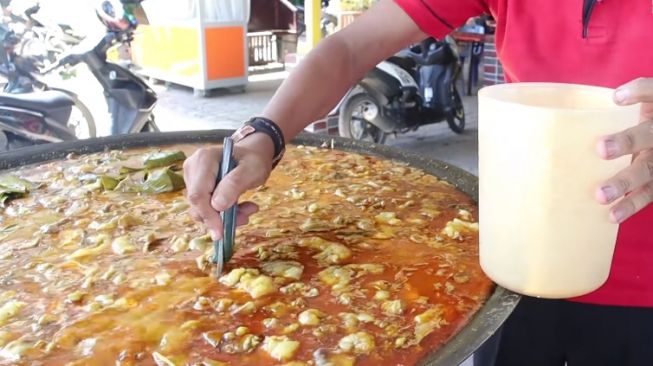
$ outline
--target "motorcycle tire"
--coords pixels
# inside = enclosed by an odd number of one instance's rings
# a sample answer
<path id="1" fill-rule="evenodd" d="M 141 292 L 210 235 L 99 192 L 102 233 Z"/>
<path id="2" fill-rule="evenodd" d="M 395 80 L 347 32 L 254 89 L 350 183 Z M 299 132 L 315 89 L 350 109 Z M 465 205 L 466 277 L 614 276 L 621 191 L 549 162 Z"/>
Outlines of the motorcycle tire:
<path id="1" fill-rule="evenodd" d="M 340 136 L 356 140 L 369 141 L 379 144 L 383 144 L 386 140 L 387 134 L 376 126 L 367 121 L 363 118 L 359 117 L 355 119 L 354 115 L 357 111 L 356 108 L 366 108 L 365 105 L 374 105 L 379 112 L 381 109 L 380 103 L 375 100 L 369 93 L 359 93 L 348 97 L 343 103 L 338 118 L 338 128 Z M 365 113 L 362 110 L 360 112 Z"/>
<path id="2" fill-rule="evenodd" d="M 95 121 L 89 109 L 79 98 L 75 93 L 63 89 L 55 88 L 51 88 L 51 90 L 56 90 L 64 93 L 71 97 L 74 103 L 67 125 L 68 128 L 74 131 L 75 136 L 79 139 L 93 138 L 97 136 Z M 74 111 L 77 110 L 77 113 Z"/>
<path id="3" fill-rule="evenodd" d="M 465 113 L 464 108 L 461 97 L 457 89 L 454 88 L 452 95 L 454 108 L 452 113 L 447 116 L 447 122 L 450 128 L 454 133 L 459 134 L 463 134 L 465 127 Z"/>

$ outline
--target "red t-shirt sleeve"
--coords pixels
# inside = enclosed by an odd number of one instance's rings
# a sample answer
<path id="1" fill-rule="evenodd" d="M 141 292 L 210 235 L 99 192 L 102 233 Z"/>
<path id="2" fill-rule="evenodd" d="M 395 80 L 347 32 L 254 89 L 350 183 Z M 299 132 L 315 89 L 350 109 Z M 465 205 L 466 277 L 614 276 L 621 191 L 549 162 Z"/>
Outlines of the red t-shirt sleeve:
<path id="1" fill-rule="evenodd" d="M 471 17 L 477 16 L 489 12 L 486 0 L 395 0 L 396 3 L 409 15 L 422 31 L 436 38 L 441 38 L 465 23 Z"/>

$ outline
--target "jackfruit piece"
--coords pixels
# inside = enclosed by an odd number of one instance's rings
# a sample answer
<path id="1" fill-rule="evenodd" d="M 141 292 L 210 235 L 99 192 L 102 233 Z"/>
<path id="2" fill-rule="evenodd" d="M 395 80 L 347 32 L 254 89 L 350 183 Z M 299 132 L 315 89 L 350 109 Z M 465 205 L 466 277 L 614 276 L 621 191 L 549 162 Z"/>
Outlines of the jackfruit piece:
<path id="1" fill-rule="evenodd" d="M 264 341 L 263 345 L 263 349 L 273 358 L 280 361 L 286 361 L 292 358 L 295 354 L 299 348 L 300 342 L 292 340 L 286 336 L 267 336 Z"/>
<path id="2" fill-rule="evenodd" d="M 346 336 L 341 339 L 338 344 L 339 348 L 346 352 L 353 352 L 357 354 L 369 354 L 375 347 L 375 341 L 373 336 L 365 332 L 360 331 Z"/>
<path id="3" fill-rule="evenodd" d="M 301 263 L 293 261 L 271 261 L 263 264 L 261 268 L 262 272 L 270 276 L 277 277 L 282 277 L 296 280 L 300 279 L 303 272 L 304 267 Z"/>
<path id="4" fill-rule="evenodd" d="M 300 324 L 308 326 L 316 326 L 320 324 L 321 318 L 326 315 L 320 311 L 316 309 L 308 309 L 298 314 L 298 320 Z"/>
<path id="5" fill-rule="evenodd" d="M 126 236 L 121 236 L 113 240 L 111 246 L 112 250 L 115 254 L 122 255 L 136 251 L 136 247 L 131 243 L 129 237 L 125 235 Z"/>
<path id="6" fill-rule="evenodd" d="M 17 315 L 27 304 L 23 302 L 16 300 L 10 300 L 3 305 L 0 309 L 0 326 L 4 326 L 8 323 L 10 319 Z"/>
<path id="7" fill-rule="evenodd" d="M 478 223 L 468 222 L 470 221 L 465 221 L 455 218 L 451 221 L 447 222 L 447 223 L 441 233 L 452 239 L 462 239 L 462 234 L 467 233 L 478 232 L 479 228 Z"/>

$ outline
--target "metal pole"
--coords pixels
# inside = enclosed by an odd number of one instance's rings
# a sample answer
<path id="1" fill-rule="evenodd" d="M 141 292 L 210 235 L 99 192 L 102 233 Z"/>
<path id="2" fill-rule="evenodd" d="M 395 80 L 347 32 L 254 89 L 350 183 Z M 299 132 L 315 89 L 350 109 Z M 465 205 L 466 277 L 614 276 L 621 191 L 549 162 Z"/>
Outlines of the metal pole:
<path id="1" fill-rule="evenodd" d="M 315 48 L 319 42 L 321 38 L 321 0 L 305 0 L 305 18 L 306 30 L 307 44 L 309 49 Z"/>

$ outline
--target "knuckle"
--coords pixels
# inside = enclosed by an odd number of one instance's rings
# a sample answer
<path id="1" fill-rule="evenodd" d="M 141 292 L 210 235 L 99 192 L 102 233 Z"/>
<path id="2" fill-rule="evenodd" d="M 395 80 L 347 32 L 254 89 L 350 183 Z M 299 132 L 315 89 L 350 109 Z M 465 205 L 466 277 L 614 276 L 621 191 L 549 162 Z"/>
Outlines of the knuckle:
<path id="1" fill-rule="evenodd" d="M 621 178 L 616 180 L 616 185 L 622 193 L 626 193 L 630 191 L 632 185 L 629 179 L 623 178 Z"/>
<path id="2" fill-rule="evenodd" d="M 636 140 L 635 136 L 632 130 L 627 130 L 622 136 L 622 140 L 623 148 L 627 151 L 631 151 L 634 149 Z"/>
<path id="3" fill-rule="evenodd" d="M 643 205 L 645 205 L 653 201 L 653 184 L 648 184 L 643 187 L 642 188 L 640 193 L 641 195 Z"/>
<path id="4" fill-rule="evenodd" d="M 196 206 L 202 204 L 205 199 L 204 195 L 203 195 L 198 192 L 190 192 L 187 198 L 191 205 Z"/>

